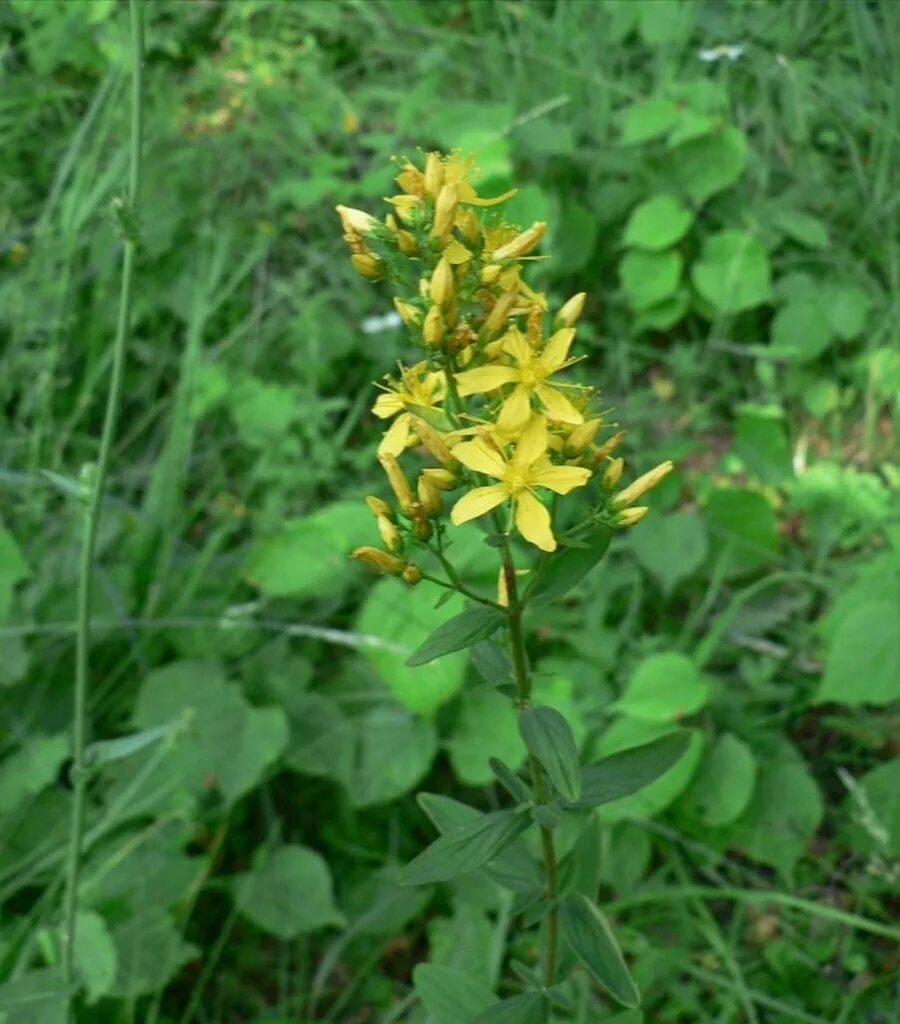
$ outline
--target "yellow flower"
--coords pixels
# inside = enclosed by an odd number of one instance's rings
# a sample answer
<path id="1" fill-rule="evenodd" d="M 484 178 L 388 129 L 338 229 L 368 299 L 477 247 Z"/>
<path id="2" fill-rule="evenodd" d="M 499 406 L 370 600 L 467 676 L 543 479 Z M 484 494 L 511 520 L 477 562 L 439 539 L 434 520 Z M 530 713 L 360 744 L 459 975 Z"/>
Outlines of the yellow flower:
<path id="1" fill-rule="evenodd" d="M 576 425 L 583 423 L 583 415 L 560 391 L 546 383 L 548 378 L 570 364 L 567 357 L 575 332 L 573 328 L 563 328 L 555 333 L 540 352 L 535 352 L 517 329 L 510 330 L 503 340 L 502 350 L 513 358 L 515 366 L 486 366 L 468 370 L 456 375 L 457 385 L 461 396 L 490 392 L 508 384 L 516 384 L 515 389 L 503 404 L 498 423 L 505 430 L 514 430 L 524 425 L 531 413 L 530 400 L 534 393 L 550 419 Z"/>
<path id="2" fill-rule="evenodd" d="M 378 448 L 378 454 L 399 455 L 410 443 L 412 432 L 412 416 L 405 410 L 409 407 L 431 407 L 443 402 L 446 389 L 444 372 L 440 371 L 429 371 L 426 361 L 409 368 L 402 368 L 400 381 L 389 381 L 384 393 L 378 396 L 372 410 L 375 415 L 382 419 L 397 418 L 384 436 Z"/>
<path id="3" fill-rule="evenodd" d="M 554 551 L 557 545 L 552 533 L 550 513 L 534 494 L 534 488 L 545 488 L 562 495 L 588 482 L 590 471 L 581 467 L 551 465 L 547 455 L 548 440 L 545 417 L 535 414 L 525 427 L 510 459 L 481 439 L 459 444 L 453 450 L 454 456 L 469 469 L 497 479 L 499 483 L 474 489 L 459 499 L 451 511 L 451 522 L 458 525 L 479 517 L 508 501 L 512 501 L 515 525 L 525 539 L 545 551 Z"/>

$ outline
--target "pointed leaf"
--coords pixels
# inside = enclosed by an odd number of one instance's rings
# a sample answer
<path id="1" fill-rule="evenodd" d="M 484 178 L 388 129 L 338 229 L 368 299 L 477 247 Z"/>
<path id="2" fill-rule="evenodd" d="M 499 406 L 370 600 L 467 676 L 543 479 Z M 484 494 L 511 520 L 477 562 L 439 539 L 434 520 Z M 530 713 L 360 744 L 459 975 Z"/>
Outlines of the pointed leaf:
<path id="1" fill-rule="evenodd" d="M 542 994 L 538 992 L 524 992 L 519 995 L 500 1001 L 476 1017 L 473 1024 L 543 1024 L 547 1019 L 547 1004 Z"/>
<path id="2" fill-rule="evenodd" d="M 542 607 L 565 595 L 589 573 L 605 554 L 609 546 L 612 532 L 601 526 L 584 546 L 567 548 L 553 554 L 550 558 L 545 568 L 536 579 L 534 587 L 527 592 L 527 603 L 534 607 Z"/>
<path id="3" fill-rule="evenodd" d="M 493 1003 L 496 997 L 486 983 L 475 979 L 461 971 L 436 964 L 425 963 L 417 965 L 413 972 L 413 979 L 416 992 L 430 1017 L 438 1024 L 469 1024 Z"/>
<path id="4" fill-rule="evenodd" d="M 449 653 L 470 647 L 487 638 L 496 631 L 505 620 L 505 615 L 496 609 L 482 605 L 468 608 L 436 629 L 406 661 L 406 665 L 410 667 L 420 666 Z"/>
<path id="5" fill-rule="evenodd" d="M 590 900 L 582 895 L 575 895 L 566 900 L 561 908 L 560 917 L 563 935 L 575 955 L 595 978 L 618 1002 L 630 1009 L 640 1005 L 640 995 L 624 961 L 617 942 L 604 915 Z"/>
<path id="6" fill-rule="evenodd" d="M 546 705 L 524 709 L 519 716 L 519 725 L 523 740 L 531 753 L 537 758 L 555 788 L 569 801 L 578 801 L 581 788 L 581 772 L 579 755 L 574 736 L 566 719 L 556 710 Z"/>
<path id="7" fill-rule="evenodd" d="M 578 801 L 578 807 L 595 807 L 634 793 L 651 784 L 671 769 L 682 757 L 690 744 L 690 732 L 672 732 L 643 745 L 624 750 L 607 757 L 583 769 L 581 797 Z"/>

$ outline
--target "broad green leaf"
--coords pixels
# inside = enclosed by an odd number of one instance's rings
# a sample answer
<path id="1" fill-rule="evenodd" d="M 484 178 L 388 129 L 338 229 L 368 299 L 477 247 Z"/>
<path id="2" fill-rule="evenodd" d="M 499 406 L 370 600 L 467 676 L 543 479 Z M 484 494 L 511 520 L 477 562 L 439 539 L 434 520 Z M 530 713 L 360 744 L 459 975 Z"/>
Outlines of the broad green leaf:
<path id="1" fill-rule="evenodd" d="M 560 909 L 560 921 L 562 935 L 577 958 L 616 1001 L 627 1007 L 637 1007 L 640 1003 L 640 995 L 625 963 L 614 935 L 605 917 L 592 901 L 583 895 L 573 895 L 565 900 Z"/>
<path id="2" fill-rule="evenodd" d="M 333 900 L 331 874 L 325 860 L 311 849 L 298 845 L 284 845 L 272 851 L 262 850 L 258 852 L 253 868 L 238 880 L 235 892 L 236 904 L 240 911 L 263 930 L 282 939 L 291 939 L 332 926 L 342 927 L 346 921 Z"/>
<path id="3" fill-rule="evenodd" d="M 597 564 L 607 551 L 611 538 L 611 531 L 605 528 L 599 528 L 582 547 L 571 547 L 555 552 L 546 563 L 533 587 L 526 592 L 529 606 L 537 608 L 545 606 L 564 596 L 580 582 Z"/>
<path id="4" fill-rule="evenodd" d="M 622 696 L 616 703 L 616 708 L 630 717 L 655 722 L 669 722 L 692 714 L 705 706 L 709 697 L 709 685 L 689 657 L 676 652 L 664 652 L 647 656 L 635 669 Z"/>
<path id="5" fill-rule="evenodd" d="M 409 863 L 402 871 L 398 880 L 402 885 L 420 885 L 446 881 L 481 867 L 496 856 L 529 826 L 530 818 L 524 814 L 508 810 L 484 814 L 469 824 L 454 828 L 444 834 Z"/>
<path id="6" fill-rule="evenodd" d="M 900 605 L 888 601 L 871 600 L 861 603 L 842 619 L 831 639 L 826 657 L 824 675 L 816 697 L 817 702 L 835 702 L 850 706 L 866 704 L 885 706 L 900 698 Z"/>
<path id="7" fill-rule="evenodd" d="M 486 983 L 471 977 L 464 972 L 436 964 L 426 963 L 417 965 L 413 972 L 413 981 L 416 992 L 429 1015 L 436 1024 L 471 1024 L 476 1017 L 496 1001 L 496 997 Z"/>
<path id="8" fill-rule="evenodd" d="M 74 953 L 76 969 L 87 992 L 87 1000 L 90 1005 L 109 992 L 116 978 L 118 959 L 116 948 L 111 935 L 103 918 L 95 911 L 80 911 L 77 916 L 75 949 Z"/>
<path id="9" fill-rule="evenodd" d="M 805 852 L 823 817 L 824 807 L 818 787 L 805 765 L 799 758 L 762 761 L 759 767 L 759 776 L 752 800 L 742 817 L 727 829 L 728 844 L 731 848 L 757 861 L 775 868 L 789 882 L 796 863 Z"/>
<path id="10" fill-rule="evenodd" d="M 750 802 L 756 783 L 758 765 L 753 753 L 748 745 L 731 733 L 724 733 L 715 740 L 705 753 L 685 799 L 690 808 L 704 825 L 713 828 L 729 824 L 739 818 Z"/>
<path id="11" fill-rule="evenodd" d="M 429 956 L 430 962 L 462 971 L 471 978 L 481 980 L 489 984 L 493 981 L 492 969 L 494 934 L 494 924 L 485 907 L 466 900 L 454 901 L 452 916 L 433 917 L 427 925 Z M 407 892 L 414 891 L 398 887 L 398 891 Z"/>
<path id="12" fill-rule="evenodd" d="M 329 777 L 346 785 L 351 786 L 355 751 L 357 745 L 355 723 L 350 720 L 336 701 L 321 693 L 306 692 L 293 697 L 285 708 L 288 715 L 290 738 L 285 754 L 285 763 L 299 773 L 315 777 Z"/>
<path id="13" fill-rule="evenodd" d="M 666 330 L 681 320 L 687 312 L 690 306 L 690 298 L 686 289 L 680 288 L 675 294 L 659 303 L 643 310 L 635 316 L 634 323 L 635 330 Z"/>
<path id="14" fill-rule="evenodd" d="M 635 145 L 660 137 L 665 134 L 677 124 L 680 114 L 675 104 L 669 100 L 659 97 L 655 97 L 628 107 L 622 114 L 622 136 L 621 141 L 623 145 Z"/>
<path id="15" fill-rule="evenodd" d="M 519 733 L 515 706 L 509 698 L 493 689 L 480 688 L 461 695 L 458 717 L 447 745 L 451 764 L 459 781 L 468 786 L 482 786 L 490 782 L 492 775 L 488 760 L 495 755 L 517 767 L 521 765 L 525 753 Z"/>
<path id="16" fill-rule="evenodd" d="M 657 251 L 666 249 L 680 240 L 689 229 L 694 219 L 693 213 L 688 209 L 674 196 L 667 194 L 660 194 L 641 203 L 632 213 L 625 228 L 624 241 L 626 245 L 649 251 Z"/>
<path id="17" fill-rule="evenodd" d="M 678 288 L 683 262 L 681 255 L 677 251 L 647 252 L 639 250 L 629 250 L 621 261 L 619 268 L 620 282 L 630 305 L 634 310 L 641 311 L 657 305 L 674 294 Z"/>
<path id="18" fill-rule="evenodd" d="M 410 791 L 426 776 L 437 753 L 437 737 L 432 723 L 415 717 L 405 709 L 394 706 L 381 706 L 372 709 L 354 720 L 358 744 L 354 768 L 348 788 L 351 804 L 356 807 L 366 807 L 388 802 Z"/>
<path id="19" fill-rule="evenodd" d="M 736 314 L 771 301 L 770 269 L 768 255 L 761 241 L 753 235 L 745 231 L 726 230 L 705 238 L 701 258 L 692 267 L 692 280 L 702 298 L 723 314 Z"/>
<path id="20" fill-rule="evenodd" d="M 159 991 L 174 977 L 185 963 L 200 954 L 195 946 L 183 941 L 170 916 L 160 908 L 150 906 L 116 924 L 111 931 L 116 950 L 117 971 L 115 981 L 106 994 L 121 999 L 129 999 Z"/>
<path id="21" fill-rule="evenodd" d="M 777 208 L 775 214 L 775 223 L 786 235 L 795 241 L 809 248 L 816 249 L 827 249 L 830 243 L 828 232 L 826 225 L 816 217 L 799 210 L 791 208 Z"/>
<path id="22" fill-rule="evenodd" d="M 538 992 L 528 991 L 501 1001 L 477 1016 L 471 1024 L 543 1024 L 547 1019 L 548 1006 L 544 996 Z"/>
<path id="23" fill-rule="evenodd" d="M 775 513 L 769 501 L 760 493 L 740 488 L 723 488 L 713 492 L 706 506 L 706 520 L 711 540 L 713 558 L 724 560 L 723 571 L 728 576 L 742 575 L 773 561 L 778 550 L 779 540 Z"/>
<path id="24" fill-rule="evenodd" d="M 465 649 L 491 636 L 506 620 L 504 613 L 496 609 L 481 605 L 477 605 L 466 609 L 434 630 L 406 661 L 408 667 L 418 667 L 450 653 Z"/>
<path id="25" fill-rule="evenodd" d="M 16 979 L 0 984 L 0 1024 L 67 1024 L 69 1002 L 66 985 L 60 968 L 51 967 L 26 972 Z"/>
<path id="26" fill-rule="evenodd" d="M 664 591 L 669 594 L 681 580 L 688 577 L 701 566 L 708 552 L 708 544 L 705 524 L 702 518 L 696 514 L 687 512 L 652 516 L 629 531 L 632 546 L 638 561 L 645 570 L 658 579 Z"/>
<path id="27" fill-rule="evenodd" d="M 569 200 L 563 203 L 558 226 L 552 235 L 553 264 L 555 272 L 567 274 L 571 274 L 581 269 L 589 262 L 595 251 L 599 226 L 597 217 L 591 209 L 574 200 Z"/>
<path id="28" fill-rule="evenodd" d="M 771 324 L 769 354 L 797 362 L 805 362 L 815 359 L 829 348 L 835 336 L 825 303 L 817 293 L 791 300 L 779 309 Z"/>
<path id="29" fill-rule="evenodd" d="M 287 520 L 276 534 L 259 540 L 252 547 L 242 571 L 244 579 L 270 597 L 310 597 L 334 593 L 352 582 L 359 569 L 348 556 L 355 547 L 374 542 L 377 536 L 371 515 L 362 502 L 344 501 L 335 503 L 308 517 Z"/>
<path id="30" fill-rule="evenodd" d="M 764 484 L 776 486 L 793 477 L 792 457 L 783 412 L 777 408 L 753 406 L 745 406 L 739 410 L 735 431 L 735 450 L 748 470 Z"/>
<path id="31" fill-rule="evenodd" d="M 867 294 L 860 288 L 854 285 L 837 282 L 830 282 L 823 290 L 823 301 L 828 319 L 834 331 L 844 340 L 852 340 L 863 333 L 867 317 L 872 304 Z"/>
<path id="32" fill-rule="evenodd" d="M 406 585 L 394 580 L 384 580 L 373 587 L 356 621 L 355 629 L 360 633 L 378 638 L 385 647 L 363 647 L 363 655 L 370 661 L 394 696 L 403 706 L 418 714 L 431 715 L 455 695 L 462 686 L 465 677 L 466 657 L 465 653 L 456 653 L 440 659 L 426 668 L 409 668 L 406 663 L 407 657 L 450 616 L 463 610 L 463 601 L 456 595 L 438 610 L 423 596 L 424 583 L 414 594 Z"/>
<path id="33" fill-rule="evenodd" d="M 229 392 L 228 411 L 234 421 L 238 436 L 247 444 L 256 447 L 264 448 L 286 435 L 292 424 L 301 414 L 302 409 L 296 389 L 283 385 L 267 382 L 247 374 L 235 381 Z"/>
<path id="34" fill-rule="evenodd" d="M 647 743 L 622 750 L 584 768 L 582 774 L 582 791 L 578 805 L 584 807 L 595 807 L 630 795 L 648 786 L 673 768 L 686 752 L 690 744 L 690 732 L 669 732 Z"/>
<path id="35" fill-rule="evenodd" d="M 747 162 L 748 146 L 744 133 L 730 125 L 726 125 L 715 131 L 706 133 L 671 148 L 666 154 L 661 170 L 685 194 L 696 204 L 703 204 L 712 196 L 726 189 L 736 182 L 743 172 Z"/>
<path id="36" fill-rule="evenodd" d="M 519 715 L 519 726 L 522 737 L 529 750 L 539 762 L 553 785 L 564 798 L 570 801 L 578 800 L 581 788 L 581 769 L 578 749 L 571 728 L 565 718 L 555 709 L 545 706 L 525 708 Z"/>
<path id="37" fill-rule="evenodd" d="M 26 740 L 20 748 L 0 761 L 0 815 L 7 815 L 23 802 L 33 797 L 56 780 L 60 767 L 69 755 L 70 747 L 69 737 L 64 734 L 48 737 L 36 735 Z"/>
<path id="38" fill-rule="evenodd" d="M 862 796 L 861 802 L 852 792 L 847 800 L 851 816 L 860 823 L 859 831 L 861 838 L 860 846 L 866 853 L 888 853 L 900 857 L 900 757 L 880 765 L 858 780 Z M 859 805 L 862 801 L 866 804 L 865 810 Z"/>

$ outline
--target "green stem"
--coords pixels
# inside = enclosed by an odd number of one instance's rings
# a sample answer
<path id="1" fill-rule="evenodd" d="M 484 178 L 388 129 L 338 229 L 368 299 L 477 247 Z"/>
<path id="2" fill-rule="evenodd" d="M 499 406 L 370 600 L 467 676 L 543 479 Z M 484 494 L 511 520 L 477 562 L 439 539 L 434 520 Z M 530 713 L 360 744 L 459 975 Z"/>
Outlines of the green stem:
<path id="1" fill-rule="evenodd" d="M 67 864 L 63 930 L 64 946 L 63 968 L 66 986 L 71 993 L 74 983 L 77 900 L 86 803 L 87 769 L 85 761 L 93 567 L 100 510 L 119 410 L 127 339 L 131 321 L 132 287 L 137 241 L 129 232 L 124 242 L 121 288 L 117 327 L 114 343 L 110 381 L 97 462 L 86 484 L 87 491 L 77 593 L 76 663 L 73 708 L 73 756 L 72 767 L 73 799 Z M 133 66 L 131 104 L 130 170 L 128 196 L 131 214 L 135 211 L 139 192 L 141 167 L 143 30 L 141 0 L 130 0 Z"/>
<path id="2" fill-rule="evenodd" d="M 503 569 L 509 604 L 508 618 L 511 648 L 517 691 L 517 701 L 520 712 L 530 705 L 531 686 L 526 657 L 522 619 L 523 607 L 519 599 L 515 567 L 508 543 L 503 546 Z M 558 871 L 553 830 L 539 825 L 546 882 L 546 895 L 550 905 L 547 917 L 546 942 L 544 961 L 545 984 L 549 987 L 555 984 L 558 938 L 558 914 L 556 904 L 558 889 Z M 535 802 L 542 805 L 547 799 L 541 767 L 533 755 L 529 753 L 528 760 Z"/>

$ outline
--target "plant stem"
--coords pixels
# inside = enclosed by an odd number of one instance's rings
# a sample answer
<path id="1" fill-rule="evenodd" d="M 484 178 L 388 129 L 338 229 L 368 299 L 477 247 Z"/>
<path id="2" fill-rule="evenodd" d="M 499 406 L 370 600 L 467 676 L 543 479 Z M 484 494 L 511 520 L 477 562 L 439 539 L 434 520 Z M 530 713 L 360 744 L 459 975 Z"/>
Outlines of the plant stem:
<path id="1" fill-rule="evenodd" d="M 120 403 L 126 346 L 131 321 L 132 287 L 137 240 L 129 231 L 124 241 L 121 288 L 117 327 L 114 341 L 110 381 L 97 461 L 85 484 L 86 490 L 77 597 L 76 663 L 73 708 L 73 729 L 72 770 L 73 798 L 66 878 L 63 933 L 64 947 L 63 965 L 65 982 L 71 994 L 74 979 L 77 900 L 84 827 L 87 781 L 87 767 L 85 761 L 93 567 L 100 511 Z M 128 192 L 129 216 L 135 212 L 139 190 L 141 166 L 143 30 L 141 0 L 130 0 L 130 12 L 133 61 L 131 103 L 130 171 Z"/>
<path id="2" fill-rule="evenodd" d="M 517 691 L 517 701 L 520 712 L 530 705 L 531 687 L 527 664 L 522 623 L 523 607 L 519 598 L 515 568 L 508 542 L 503 547 L 503 570 L 509 603 L 508 617 L 510 640 Z M 558 914 L 556 904 L 558 889 L 558 872 L 554 838 L 552 830 L 544 826 L 539 826 L 546 882 L 546 895 L 550 905 L 547 917 L 546 944 L 544 960 L 545 984 L 549 987 L 555 983 L 558 937 Z M 545 803 L 546 795 L 542 770 L 534 755 L 529 753 L 528 759 L 535 802 L 539 804 Z"/>

